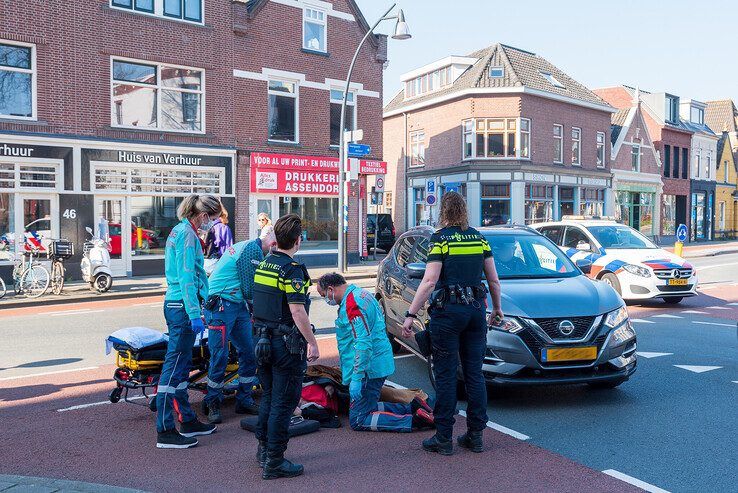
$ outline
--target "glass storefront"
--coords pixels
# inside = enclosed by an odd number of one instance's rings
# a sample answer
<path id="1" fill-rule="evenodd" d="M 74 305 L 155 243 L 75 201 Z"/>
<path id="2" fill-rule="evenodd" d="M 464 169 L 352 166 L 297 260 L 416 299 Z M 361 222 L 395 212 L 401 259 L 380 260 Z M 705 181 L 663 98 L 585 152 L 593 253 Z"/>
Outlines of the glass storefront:
<path id="1" fill-rule="evenodd" d="M 559 187 L 559 195 L 560 219 L 567 215 L 574 215 L 574 187 Z"/>
<path id="2" fill-rule="evenodd" d="M 553 186 L 547 185 L 535 185 L 527 184 L 525 188 L 525 223 L 530 224 L 549 221 L 553 220 Z"/>
<path id="3" fill-rule="evenodd" d="M 706 199 L 706 195 L 704 192 L 692 193 L 692 235 L 691 233 L 692 240 L 701 240 L 705 239 L 705 219 Z"/>
<path id="4" fill-rule="evenodd" d="M 662 209 L 661 213 L 662 217 L 661 221 L 663 234 L 669 236 L 675 235 L 676 231 L 676 196 L 664 194 L 661 201 Z"/>
<path id="5" fill-rule="evenodd" d="M 618 191 L 616 194 L 616 217 L 618 221 L 631 227 L 650 237 L 655 235 L 653 220 L 655 203 L 655 193 L 650 193 L 626 191 Z"/>
<path id="6" fill-rule="evenodd" d="M 7 261 L 12 260 L 13 256 L 14 246 L 15 241 L 13 236 L 15 219 L 14 203 L 15 201 L 13 195 L 8 193 L 0 193 L 0 261 Z"/>
<path id="7" fill-rule="evenodd" d="M 301 216 L 303 229 L 303 244 L 300 250 L 333 250 L 337 248 L 338 232 L 338 198 L 306 197 L 279 197 L 279 217 L 291 213 L 295 213 Z"/>
<path id="8" fill-rule="evenodd" d="M 414 225 L 416 226 L 428 224 L 429 218 L 426 214 L 425 195 L 425 188 L 413 188 L 414 198 Z"/>
<path id="9" fill-rule="evenodd" d="M 604 216 L 604 190 L 600 189 L 582 188 L 580 192 L 581 196 L 580 209 L 580 214 L 587 216 Z"/>
<path id="10" fill-rule="evenodd" d="M 134 196 L 130 198 L 131 228 L 131 246 L 132 254 L 136 256 L 151 255 L 163 255 L 166 241 L 171 231 L 179 222 L 176 211 L 184 197 Z M 113 234 L 111 225 L 111 236 Z M 118 230 L 120 235 L 120 226 Z"/>
<path id="11" fill-rule="evenodd" d="M 482 184 L 482 199 L 481 208 L 482 226 L 488 226 L 506 224 L 510 222 L 510 184 Z"/>

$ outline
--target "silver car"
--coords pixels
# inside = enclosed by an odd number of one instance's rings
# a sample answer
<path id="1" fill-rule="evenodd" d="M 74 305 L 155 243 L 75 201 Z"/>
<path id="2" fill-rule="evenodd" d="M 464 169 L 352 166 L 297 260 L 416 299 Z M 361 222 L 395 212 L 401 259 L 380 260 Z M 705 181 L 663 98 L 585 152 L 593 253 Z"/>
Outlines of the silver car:
<path id="1" fill-rule="evenodd" d="M 585 275 L 591 267 L 590 261 L 573 262 L 548 238 L 527 227 L 493 227 L 480 229 L 492 248 L 502 287 L 502 308 L 506 319 L 496 325 L 488 314 L 487 352 L 483 368 L 487 382 L 499 384 L 569 384 L 586 383 L 595 387 L 614 388 L 629 379 L 636 369 L 636 334 L 630 322 L 625 304 L 615 291 L 605 283 L 591 280 Z M 403 339 L 401 329 L 405 313 L 424 274 L 430 236 L 434 231 L 429 227 L 417 227 L 403 234 L 379 267 L 376 295 L 384 308 L 387 328 L 396 345 L 403 346 L 420 356 L 415 338 Z M 419 313 L 416 331 L 424 330 L 428 314 L 425 306 Z M 492 306 L 488 297 L 487 306 Z"/>

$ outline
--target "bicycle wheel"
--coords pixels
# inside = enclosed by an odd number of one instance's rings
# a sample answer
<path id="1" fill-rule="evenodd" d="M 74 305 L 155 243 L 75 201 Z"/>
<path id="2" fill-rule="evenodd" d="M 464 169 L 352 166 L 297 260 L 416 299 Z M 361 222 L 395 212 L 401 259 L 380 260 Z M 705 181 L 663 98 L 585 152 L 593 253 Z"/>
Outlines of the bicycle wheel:
<path id="1" fill-rule="evenodd" d="M 37 298 L 44 294 L 48 289 L 50 281 L 50 275 L 48 270 L 40 264 L 36 264 L 24 272 L 21 281 L 21 290 L 28 298 Z"/>
<path id="2" fill-rule="evenodd" d="M 4 297 L 6 293 L 6 286 L 1 277 L 0 279 L 0 299 Z"/>
<path id="3" fill-rule="evenodd" d="M 51 280 L 51 288 L 53 294 L 58 295 L 62 292 L 64 284 L 64 274 L 65 274 L 63 265 L 60 261 L 56 261 L 52 263 Z"/>

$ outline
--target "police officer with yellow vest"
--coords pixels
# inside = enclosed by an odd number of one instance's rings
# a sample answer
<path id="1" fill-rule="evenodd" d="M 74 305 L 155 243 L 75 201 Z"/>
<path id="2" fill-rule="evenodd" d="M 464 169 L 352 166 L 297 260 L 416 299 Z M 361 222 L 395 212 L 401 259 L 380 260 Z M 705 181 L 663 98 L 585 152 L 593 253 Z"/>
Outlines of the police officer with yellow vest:
<path id="1" fill-rule="evenodd" d="M 460 357 L 468 399 L 467 416 L 468 432 L 456 439 L 458 444 L 475 452 L 483 452 L 482 434 L 488 420 L 486 412 L 487 397 L 482 368 L 486 345 L 487 328 L 486 313 L 486 290 L 482 282 L 482 275 L 486 278 L 492 298 L 492 317 L 502 320 L 500 284 L 489 244 L 476 229 L 469 227 L 466 204 L 462 196 L 452 191 L 442 197 L 439 224 L 442 228 L 431 236 L 427 266 L 424 277 L 408 310 L 403 327 L 403 337 L 408 338 L 412 336 L 413 321 L 432 293 L 429 327 L 437 391 L 434 409 L 436 434 L 422 443 L 424 450 L 450 456 L 453 452 L 452 434 L 457 401 L 456 387 L 457 373 Z"/>
<path id="2" fill-rule="evenodd" d="M 295 261 L 293 257 L 301 246 L 302 236 L 301 218 L 294 213 L 279 218 L 274 227 L 278 249 L 262 261 L 256 271 L 254 279 L 254 326 L 259 338 L 255 350 L 260 380 L 263 390 L 256 433 L 259 444 L 256 457 L 263 468 L 262 479 L 271 479 L 300 476 L 303 472 L 303 466 L 286 460 L 284 455 L 289 439 L 289 426 L 292 414 L 299 403 L 307 361 L 316 361 L 319 356 L 318 345 L 313 333 L 308 315 L 310 278 L 304 265 Z"/>

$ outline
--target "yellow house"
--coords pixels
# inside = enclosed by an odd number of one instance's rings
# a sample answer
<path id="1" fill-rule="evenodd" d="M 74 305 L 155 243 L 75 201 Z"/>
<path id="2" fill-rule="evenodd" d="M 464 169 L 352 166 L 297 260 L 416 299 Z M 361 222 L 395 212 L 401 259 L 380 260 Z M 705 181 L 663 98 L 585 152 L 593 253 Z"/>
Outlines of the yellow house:
<path id="1" fill-rule="evenodd" d="M 726 239 L 738 237 L 738 170 L 734 157 L 733 149 L 738 143 L 732 142 L 726 130 L 718 142 L 717 163 L 715 213 L 715 239 Z"/>

